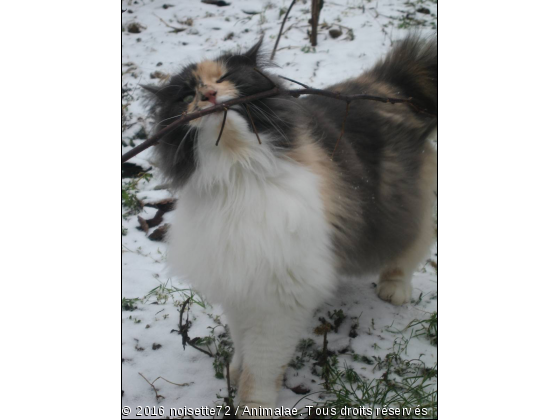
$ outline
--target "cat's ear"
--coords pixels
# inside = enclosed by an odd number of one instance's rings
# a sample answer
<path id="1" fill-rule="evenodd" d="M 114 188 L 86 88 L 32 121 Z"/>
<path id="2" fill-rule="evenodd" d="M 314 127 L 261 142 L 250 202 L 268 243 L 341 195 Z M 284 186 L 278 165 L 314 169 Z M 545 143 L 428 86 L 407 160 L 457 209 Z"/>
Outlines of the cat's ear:
<path id="1" fill-rule="evenodd" d="M 262 44 L 265 35 L 261 35 L 261 37 L 257 43 L 253 46 L 246 52 L 242 55 L 245 56 L 250 61 L 252 65 L 257 65 L 258 61 L 259 54 L 259 50 Z"/>
<path id="2" fill-rule="evenodd" d="M 140 86 L 146 91 L 156 96 L 158 96 L 158 94 L 161 89 L 161 88 L 154 85 L 147 85 L 141 84 Z"/>
<path id="3" fill-rule="evenodd" d="M 165 91 L 165 87 L 157 86 L 152 84 L 148 85 L 140 84 L 142 85 L 140 85 L 143 90 L 148 93 L 145 98 L 149 101 L 156 101 L 153 103 L 158 103 L 163 102 L 166 100 Z"/>

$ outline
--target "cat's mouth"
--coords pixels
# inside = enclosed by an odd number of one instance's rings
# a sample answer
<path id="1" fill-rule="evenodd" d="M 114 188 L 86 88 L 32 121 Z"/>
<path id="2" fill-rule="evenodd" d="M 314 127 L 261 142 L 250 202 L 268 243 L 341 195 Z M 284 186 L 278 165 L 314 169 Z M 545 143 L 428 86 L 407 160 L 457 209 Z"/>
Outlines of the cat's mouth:
<path id="1" fill-rule="evenodd" d="M 201 93 L 201 102 L 209 102 L 214 105 L 218 104 L 217 103 L 217 92 L 213 90 L 210 90 L 203 93 Z"/>
<path id="2" fill-rule="evenodd" d="M 215 91 L 214 94 L 206 92 L 205 94 L 201 94 L 199 108 L 201 109 L 205 109 L 230 100 L 235 98 L 235 96 L 227 94 L 225 95 L 218 95 Z"/>

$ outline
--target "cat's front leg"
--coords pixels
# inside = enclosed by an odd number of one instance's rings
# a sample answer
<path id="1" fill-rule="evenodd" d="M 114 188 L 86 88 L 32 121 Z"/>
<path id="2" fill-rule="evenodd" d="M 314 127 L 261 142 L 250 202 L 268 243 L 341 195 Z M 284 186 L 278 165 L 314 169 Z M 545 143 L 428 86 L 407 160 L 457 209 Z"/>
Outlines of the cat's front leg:
<path id="1" fill-rule="evenodd" d="M 247 309 L 242 314 L 243 319 L 242 370 L 237 393 L 239 400 L 238 418 L 263 418 L 263 414 L 257 410 L 261 407 L 275 409 L 277 396 L 283 381 L 284 372 L 291 358 L 297 343 L 310 317 L 308 309 L 299 309 L 278 306 L 273 308 Z"/>

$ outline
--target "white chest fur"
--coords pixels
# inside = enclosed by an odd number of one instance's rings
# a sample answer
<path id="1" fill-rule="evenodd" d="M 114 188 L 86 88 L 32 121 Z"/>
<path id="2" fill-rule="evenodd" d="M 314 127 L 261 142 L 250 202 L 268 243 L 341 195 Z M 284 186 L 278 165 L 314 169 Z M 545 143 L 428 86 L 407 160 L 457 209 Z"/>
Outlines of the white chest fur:
<path id="1" fill-rule="evenodd" d="M 199 166 L 180 194 L 175 220 L 170 233 L 169 261 L 173 274 L 182 276 L 212 301 L 237 306 L 250 302 L 255 305 L 269 305 L 279 301 L 284 306 L 314 305 L 324 299 L 334 288 L 334 276 L 329 232 L 319 191 L 319 180 L 316 175 L 297 163 L 274 156 L 266 143 L 259 146 L 253 134 L 245 129 L 243 120 L 228 117 L 229 129 L 236 129 L 243 144 L 232 148 L 227 144 L 214 146 L 218 124 L 212 124 L 210 129 L 200 131 L 197 153 Z"/>

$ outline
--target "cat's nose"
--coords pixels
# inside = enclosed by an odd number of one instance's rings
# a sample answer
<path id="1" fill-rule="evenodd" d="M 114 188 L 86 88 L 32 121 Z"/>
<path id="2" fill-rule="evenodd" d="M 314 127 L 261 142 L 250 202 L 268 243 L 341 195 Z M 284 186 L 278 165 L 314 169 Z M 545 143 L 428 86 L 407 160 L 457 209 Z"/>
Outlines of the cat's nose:
<path id="1" fill-rule="evenodd" d="M 216 104 L 216 98 L 217 92 L 213 90 L 210 90 L 203 92 L 201 100 L 203 101 L 208 101 L 214 104 Z"/>

